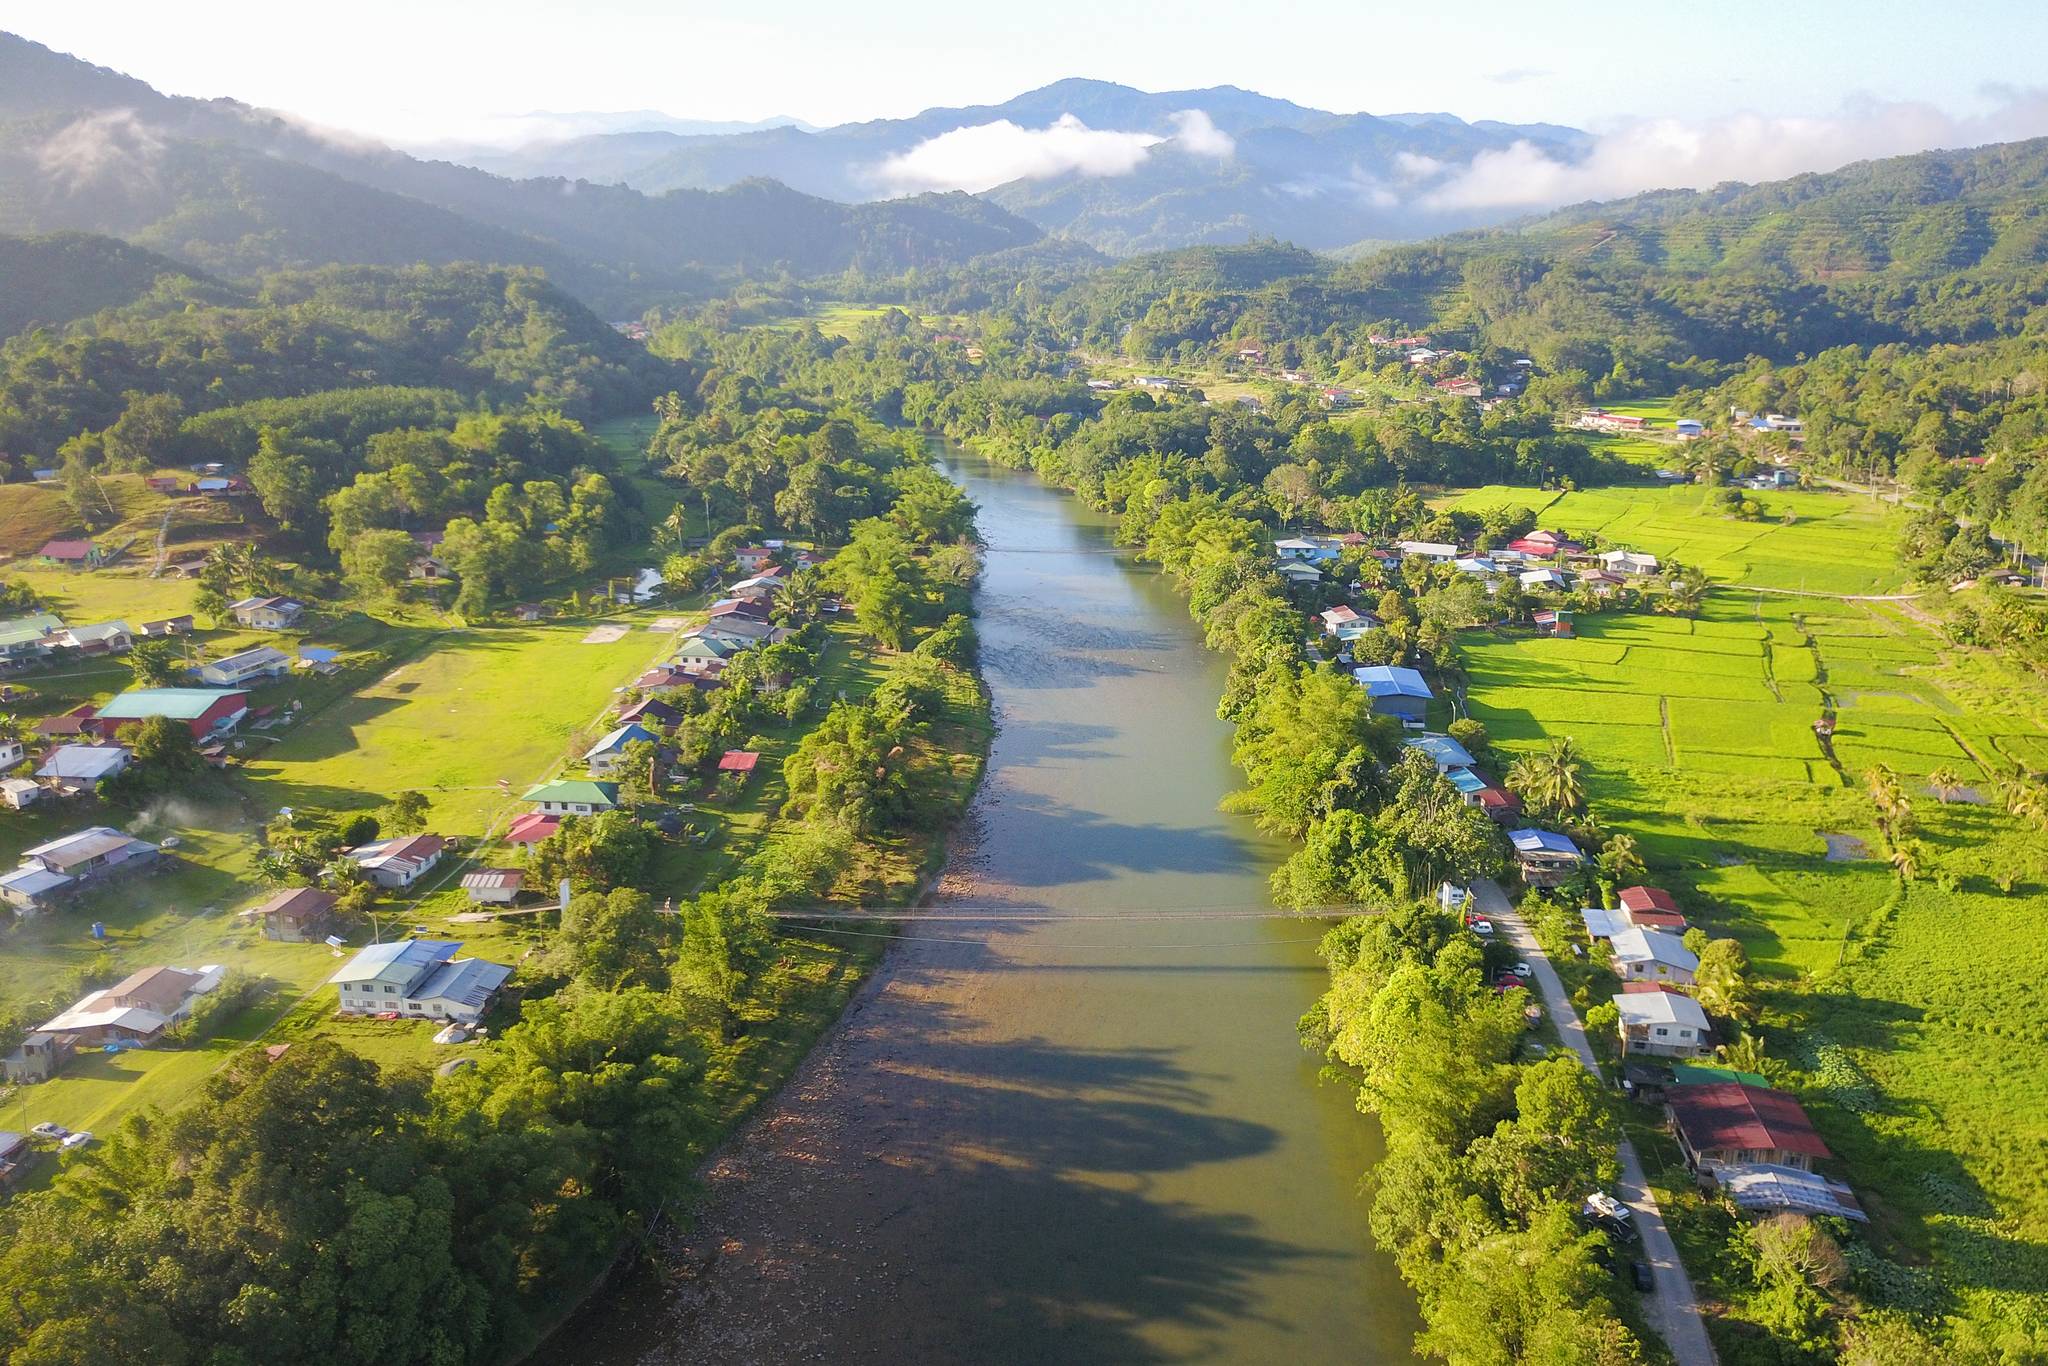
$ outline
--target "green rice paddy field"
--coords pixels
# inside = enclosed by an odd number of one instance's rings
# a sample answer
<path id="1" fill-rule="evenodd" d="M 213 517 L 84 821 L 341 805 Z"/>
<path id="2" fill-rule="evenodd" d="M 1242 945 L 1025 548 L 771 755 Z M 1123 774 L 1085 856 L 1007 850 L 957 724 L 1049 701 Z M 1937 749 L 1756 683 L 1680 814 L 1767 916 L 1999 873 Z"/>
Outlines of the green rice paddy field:
<path id="1" fill-rule="evenodd" d="M 1790 490 L 1751 494 L 1767 511 L 1763 521 L 1743 521 L 1702 512 L 1702 492 L 1697 486 L 1613 487 L 1567 492 L 1492 484 L 1440 501 L 1438 505 L 1465 511 L 1520 505 L 1535 511 L 1542 526 L 1574 533 L 1597 533 L 1606 544 L 1644 551 L 1700 568 L 1717 583 L 1829 594 L 1883 594 L 1898 591 L 1903 578 L 1894 553 L 1900 512 L 1890 505 L 1839 494 Z"/>
<path id="2" fill-rule="evenodd" d="M 1765 1036 L 1871 1212 L 1889 1301 L 1955 1315 L 1989 1336 L 2048 1320 L 2048 990 L 2029 969 L 2048 907 L 2048 841 L 1981 798 L 2022 759 L 2038 768 L 2048 739 L 2048 707 L 2039 682 L 1984 654 L 1952 651 L 1898 605 L 1717 591 L 1699 620 L 1633 615 L 1581 617 L 1578 639 L 1468 637 L 1469 707 L 1506 755 L 1569 734 L 1585 753 L 1590 801 L 1609 828 L 1636 835 L 1654 881 L 1670 888 L 1709 931 L 1740 938 L 1768 987 Z M 1829 861 L 1824 832 L 1882 847 L 1861 775 L 1880 762 L 1906 775 L 1933 867 L 1906 884 L 1876 855 Z M 1949 767 L 1976 790 L 1944 805 L 1925 786 L 1926 773 Z M 1838 715 L 1832 761 L 1811 726 L 1831 700 Z"/>

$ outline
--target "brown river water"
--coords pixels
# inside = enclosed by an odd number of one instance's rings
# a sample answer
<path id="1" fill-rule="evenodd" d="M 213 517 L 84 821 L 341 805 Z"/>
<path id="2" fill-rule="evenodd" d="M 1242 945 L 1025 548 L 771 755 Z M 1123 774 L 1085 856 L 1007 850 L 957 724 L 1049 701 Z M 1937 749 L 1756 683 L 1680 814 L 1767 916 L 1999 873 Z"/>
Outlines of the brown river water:
<path id="1" fill-rule="evenodd" d="M 1372 1250 L 1358 1181 L 1380 1155 L 1375 1127 L 1296 1041 L 1294 1024 L 1324 981 L 1312 948 L 1320 926 L 1281 920 L 1146 919 L 1155 910 L 1220 912 L 1267 906 L 1266 877 L 1286 850 L 1217 804 L 1238 783 L 1215 707 L 1224 668 L 1159 574 L 1114 551 L 1109 523 L 1033 478 L 951 453 L 942 467 L 974 497 L 989 550 L 979 602 L 983 660 L 999 727 L 986 780 L 934 905 L 948 920 L 908 926 L 833 1032 L 707 1170 L 704 1208 L 663 1272 L 633 1276 L 598 1296 L 533 1360 L 548 1363 L 987 1362 L 1368 1362 L 1409 1359 L 1416 1312 L 1390 1261 Z M 949 917 L 993 907 L 1059 912 L 1052 920 L 978 924 Z"/>

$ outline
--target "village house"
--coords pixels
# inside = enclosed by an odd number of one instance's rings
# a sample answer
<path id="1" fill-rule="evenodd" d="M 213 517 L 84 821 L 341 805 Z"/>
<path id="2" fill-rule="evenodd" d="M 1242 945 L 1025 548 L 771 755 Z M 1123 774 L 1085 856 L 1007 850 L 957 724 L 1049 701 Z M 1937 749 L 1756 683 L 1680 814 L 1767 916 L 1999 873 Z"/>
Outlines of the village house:
<path id="1" fill-rule="evenodd" d="M 76 795 L 95 791 L 99 782 L 125 771 L 131 758 L 130 750 L 120 745 L 98 745 L 66 744 L 49 751 L 36 774 L 53 790 L 66 795 Z"/>
<path id="2" fill-rule="evenodd" d="M 124 622 L 118 620 L 78 627 L 68 627 L 51 638 L 52 649 L 88 656 L 97 656 L 124 653 L 132 648 L 134 631 Z"/>
<path id="3" fill-rule="evenodd" d="M 21 810 L 35 803 L 43 793 L 43 789 L 35 782 L 28 779 L 11 777 L 0 780 L 0 804 L 15 810 Z"/>
<path id="4" fill-rule="evenodd" d="M 159 847 L 108 827 L 93 827 L 26 849 L 20 857 L 20 867 L 0 878 L 0 898 L 27 915 L 44 909 L 57 898 L 74 893 L 87 883 L 121 872 L 155 867 L 160 853 Z"/>
<path id="5" fill-rule="evenodd" d="M 722 640 L 743 649 L 765 642 L 772 643 L 786 633 L 766 620 L 740 613 L 727 613 L 687 632 L 685 638 Z"/>
<path id="6" fill-rule="evenodd" d="M 1579 429 L 1627 433 L 1638 432 L 1648 429 L 1651 425 L 1649 420 L 1641 417 L 1614 413 L 1598 408 L 1582 411 L 1575 424 Z"/>
<path id="7" fill-rule="evenodd" d="M 282 942 L 315 942 L 323 940 L 332 922 L 334 908 L 338 899 L 334 893 L 321 889 L 302 887 L 280 891 L 258 906 L 242 914 L 248 919 L 260 922 L 264 937 Z"/>
<path id="8" fill-rule="evenodd" d="M 735 562 L 744 573 L 751 575 L 757 574 L 775 558 L 775 550 L 761 546 L 750 546 L 742 548 L 735 552 Z"/>
<path id="9" fill-rule="evenodd" d="M 1373 665 L 1353 669 L 1353 677 L 1368 691 L 1375 714 L 1398 717 L 1409 728 L 1420 728 L 1434 694 L 1417 670 L 1401 666 Z"/>
<path id="10" fill-rule="evenodd" d="M 1572 611 L 1565 609 L 1544 609 L 1532 613 L 1532 622 L 1536 630 L 1541 634 L 1562 638 L 1574 635 Z"/>
<path id="11" fill-rule="evenodd" d="M 1518 871 L 1524 882 L 1533 887 L 1551 887 L 1561 884 L 1577 870 L 1583 860 L 1583 854 L 1569 837 L 1552 831 L 1526 827 L 1511 832 L 1510 836 Z"/>
<path id="12" fill-rule="evenodd" d="M 229 612 L 239 624 L 253 629 L 272 630 L 286 630 L 298 624 L 306 609 L 305 604 L 294 598 L 283 596 L 254 596 L 229 604 Z"/>
<path id="13" fill-rule="evenodd" d="M 1277 571 L 1282 578 L 1295 585 L 1311 585 L 1320 583 L 1323 578 L 1322 571 L 1309 563 L 1293 560 L 1288 560 L 1278 564 Z"/>
<path id="14" fill-rule="evenodd" d="M 465 874 L 461 880 L 461 886 L 471 903 L 508 904 L 515 900 L 523 884 L 524 872 L 516 868 L 482 867 Z"/>
<path id="15" fill-rule="evenodd" d="M 1572 576 L 1566 571 L 1553 568 L 1542 568 L 1523 572 L 1518 577 L 1522 589 L 1561 592 L 1569 591 L 1572 584 Z"/>
<path id="16" fill-rule="evenodd" d="M 1617 896 L 1618 903 L 1627 916 L 1629 924 L 1639 928 L 1651 928 L 1682 934 L 1688 926 L 1686 917 L 1673 897 L 1662 889 L 1640 885 L 1622 889 Z"/>
<path id="17" fill-rule="evenodd" d="M 274 647 L 264 645 L 251 648 L 199 666 L 197 672 L 201 680 L 211 685 L 225 687 L 272 679 L 286 675 L 292 666 L 291 658 Z"/>
<path id="18" fill-rule="evenodd" d="M 1686 985 L 1693 983 L 1699 959 L 1684 946 L 1680 937 L 1661 930 L 1630 927 L 1616 931 L 1612 937 L 1614 971 L 1626 981 L 1652 981 Z"/>
<path id="19" fill-rule="evenodd" d="M 1499 565 L 1491 558 L 1477 555 L 1457 558 L 1452 562 L 1455 569 L 1461 573 L 1478 577 L 1488 577 L 1499 573 Z"/>
<path id="20" fill-rule="evenodd" d="M 417 834 L 373 841 L 347 851 L 347 856 L 374 882 L 389 889 L 401 889 L 411 886 L 435 867 L 448 847 L 448 841 L 434 834 Z"/>
<path id="21" fill-rule="evenodd" d="M 338 988 L 340 1014 L 373 1015 L 392 1013 L 407 1016 L 472 1022 L 480 1018 L 511 975 L 512 968 L 478 959 L 456 959 L 460 941 L 406 940 L 367 946 L 330 979 Z"/>
<path id="22" fill-rule="evenodd" d="M 1674 425 L 1675 432 L 1679 439 L 1684 440 L 1698 439 L 1704 436 L 1706 432 L 1704 424 L 1697 419 L 1678 419 Z"/>
<path id="23" fill-rule="evenodd" d="M 146 638 L 170 638 L 188 635 L 194 630 L 194 616 L 190 614 L 181 614 L 173 617 L 143 622 L 138 629 L 140 635 Z"/>
<path id="24" fill-rule="evenodd" d="M 49 654 L 53 648 L 54 638 L 64 630 L 64 624 L 55 614 L 40 611 L 0 622 L 0 666 L 23 666 L 37 662 Z"/>
<path id="25" fill-rule="evenodd" d="M 1510 542 L 1509 548 L 1519 554 L 1539 559 L 1551 559 L 1558 555 L 1573 555 L 1583 553 L 1584 545 L 1558 532 L 1538 528 Z"/>
<path id="26" fill-rule="evenodd" d="M 728 597 L 713 603 L 707 613 L 708 622 L 717 623 L 734 618 L 757 622 L 767 622 L 770 618 L 772 609 L 769 603 L 758 598 L 744 597 Z"/>
<path id="27" fill-rule="evenodd" d="M 10 771 L 23 762 L 26 757 L 26 746 L 21 740 L 0 740 L 0 771 Z"/>
<path id="28" fill-rule="evenodd" d="M 37 1033 L 52 1037 L 71 1047 L 98 1047 L 115 1043 L 144 1046 L 159 1039 L 167 1028 L 187 1018 L 198 998 L 217 988 L 225 973 L 222 965 L 208 965 L 193 970 L 160 966 L 139 970 L 112 987 L 87 994 L 62 1013 L 37 1028 Z"/>
<path id="29" fill-rule="evenodd" d="M 629 722 L 619 726 L 597 741 L 582 757 L 591 772 L 599 774 L 611 774 L 622 762 L 627 746 L 636 743 L 658 743 L 658 736 L 636 723 Z"/>
<path id="30" fill-rule="evenodd" d="M 755 770 L 761 756 L 756 751 L 728 750 L 722 756 L 716 768 L 721 779 L 731 774 L 743 783 Z"/>
<path id="31" fill-rule="evenodd" d="M 1604 552 L 1597 557 L 1608 572 L 1624 576 L 1639 576 L 1655 574 L 1660 566 L 1657 557 L 1644 553 L 1618 549 Z"/>
<path id="32" fill-rule="evenodd" d="M 1496 824 L 1504 827 L 1512 824 L 1521 818 L 1523 807 L 1519 797 L 1494 783 L 1474 794 L 1474 803 Z"/>
<path id="33" fill-rule="evenodd" d="M 1468 377 L 1456 377 L 1435 381 L 1432 387 L 1437 391 L 1451 397 L 1480 398 L 1484 391 L 1479 382 Z"/>
<path id="34" fill-rule="evenodd" d="M 47 1080 L 60 1070 L 71 1051 L 69 1044 L 57 1037 L 39 1032 L 32 1032 L 25 1035 L 20 1043 L 0 1060 L 0 1080 L 10 1085 L 29 1084 Z"/>
<path id="35" fill-rule="evenodd" d="M 1782 1091 L 1740 1083 L 1676 1087 L 1667 1096 L 1667 1105 L 1686 1163 L 1696 1171 L 1728 1165 L 1766 1164 L 1811 1172 L 1815 1161 L 1832 1157 L 1798 1100 Z"/>
<path id="36" fill-rule="evenodd" d="M 1395 548 L 1405 557 L 1419 557 L 1438 564 L 1450 564 L 1459 558 L 1459 547 L 1455 544 L 1408 540 L 1403 540 L 1395 542 Z"/>
<path id="37" fill-rule="evenodd" d="M 618 805 L 618 784 L 602 781 L 558 779 L 531 787 L 520 800 L 535 803 L 538 814 L 588 816 L 615 809 Z"/>
<path id="38" fill-rule="evenodd" d="M 683 719 L 683 712 L 656 698 L 647 698 L 636 702 L 618 712 L 615 718 L 620 725 L 638 725 L 653 731 L 666 731 L 671 729 Z"/>
<path id="39" fill-rule="evenodd" d="M 246 691 L 191 688 L 147 688 L 127 691 L 116 696 L 85 721 L 83 728 L 111 740 L 123 725 L 160 715 L 185 723 L 195 739 L 234 728 L 247 713 L 250 694 Z"/>
<path id="40" fill-rule="evenodd" d="M 39 558 L 46 564 L 71 569 L 96 569 L 104 563 L 104 553 L 93 541 L 82 539 L 54 539 L 45 543 L 38 552 Z"/>
<path id="41" fill-rule="evenodd" d="M 1619 1031 L 1623 1055 L 1640 1054 L 1683 1057 L 1703 1056 L 1711 1052 L 1709 1021 L 1704 1011 L 1692 997 L 1661 988 L 1627 991 L 1613 1000 L 1619 1012 Z"/>
<path id="42" fill-rule="evenodd" d="M 530 845 L 539 843 L 555 834 L 559 829 L 562 817 L 535 812 L 531 812 L 515 817 L 508 827 L 504 838 L 506 843 L 517 845 Z"/>
<path id="43" fill-rule="evenodd" d="M 1309 563 L 1322 563 L 1336 560 L 1341 555 L 1341 547 L 1333 541 L 1326 538 L 1295 537 L 1273 541 L 1274 554 L 1279 560 Z"/>
<path id="44" fill-rule="evenodd" d="M 1582 590 L 1592 592 L 1595 596 L 1603 599 L 1611 596 L 1619 589 L 1625 586 L 1627 581 L 1623 577 L 1604 568 L 1585 569 L 1580 575 L 1579 585 Z"/>

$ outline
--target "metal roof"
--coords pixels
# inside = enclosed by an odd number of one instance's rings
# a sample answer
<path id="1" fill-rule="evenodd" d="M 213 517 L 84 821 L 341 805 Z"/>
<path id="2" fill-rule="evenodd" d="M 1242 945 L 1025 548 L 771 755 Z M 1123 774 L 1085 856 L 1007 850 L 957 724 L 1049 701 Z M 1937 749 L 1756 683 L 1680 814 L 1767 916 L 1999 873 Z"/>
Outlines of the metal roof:
<path id="1" fill-rule="evenodd" d="M 126 691 L 98 709 L 97 717 L 103 719 L 142 719 L 159 716 L 188 721 L 197 720 L 221 700 L 231 698 L 247 698 L 249 694 L 244 690 L 184 688 L 153 688 Z"/>
<path id="2" fill-rule="evenodd" d="M 337 984 L 375 983 L 392 985 L 404 992 L 438 965 L 447 962 L 462 946 L 461 941 L 404 940 L 371 945 L 361 950 L 329 980 Z"/>
<path id="3" fill-rule="evenodd" d="M 608 807 L 616 806 L 618 787 L 613 783 L 587 780 L 561 779 L 537 785 L 527 791 L 520 800 L 526 801 L 583 804 Z"/>

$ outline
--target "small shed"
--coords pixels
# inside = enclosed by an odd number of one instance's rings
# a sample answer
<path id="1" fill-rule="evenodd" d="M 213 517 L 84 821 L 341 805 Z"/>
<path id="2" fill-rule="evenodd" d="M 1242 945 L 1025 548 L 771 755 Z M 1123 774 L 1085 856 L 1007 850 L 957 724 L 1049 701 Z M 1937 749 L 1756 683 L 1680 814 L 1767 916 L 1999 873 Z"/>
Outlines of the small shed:
<path id="1" fill-rule="evenodd" d="M 519 868 L 477 868 L 463 876 L 461 886 L 472 903 L 506 904 L 515 900 L 523 884 L 524 873 Z"/>

